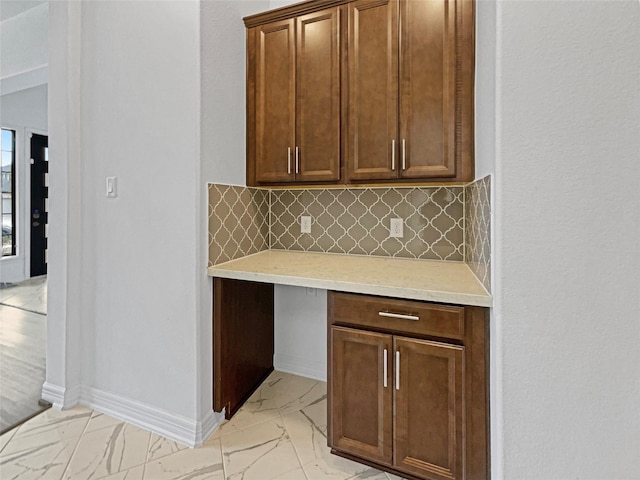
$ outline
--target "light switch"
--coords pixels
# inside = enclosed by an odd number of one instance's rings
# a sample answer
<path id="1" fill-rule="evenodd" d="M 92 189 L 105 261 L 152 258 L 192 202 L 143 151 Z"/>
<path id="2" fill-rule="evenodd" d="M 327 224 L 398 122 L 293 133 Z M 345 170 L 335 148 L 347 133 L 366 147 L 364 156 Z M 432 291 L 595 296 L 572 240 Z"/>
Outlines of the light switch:
<path id="1" fill-rule="evenodd" d="M 117 177 L 107 177 L 106 180 L 106 196 L 109 198 L 116 198 L 117 196 Z"/>

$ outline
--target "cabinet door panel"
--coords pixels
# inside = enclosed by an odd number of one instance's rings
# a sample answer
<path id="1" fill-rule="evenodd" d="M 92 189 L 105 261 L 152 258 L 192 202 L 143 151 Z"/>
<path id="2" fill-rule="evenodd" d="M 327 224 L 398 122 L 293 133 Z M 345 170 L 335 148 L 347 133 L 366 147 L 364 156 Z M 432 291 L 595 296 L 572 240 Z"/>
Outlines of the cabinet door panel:
<path id="1" fill-rule="evenodd" d="M 427 341 L 398 337 L 394 337 L 394 352 L 399 352 L 399 366 L 395 371 L 400 375 L 394 378 L 395 393 L 394 438 L 394 466 L 400 470 L 434 479 L 462 479 L 464 470 L 463 465 L 463 403 L 464 347 Z"/>
<path id="2" fill-rule="evenodd" d="M 297 139 L 298 155 L 296 167 L 296 181 L 334 181 L 339 179 L 340 165 L 340 70 L 339 59 L 338 8 L 333 8 L 297 18 L 296 34 L 297 38 L 296 68 L 297 84 Z"/>
<path id="3" fill-rule="evenodd" d="M 295 47 L 294 20 L 291 19 L 257 27 L 256 86 L 256 178 L 257 182 L 280 182 L 293 181 L 292 157 L 295 144 Z M 291 153 L 291 160 L 288 155 L 289 149 Z"/>
<path id="4" fill-rule="evenodd" d="M 455 160 L 456 98 L 456 43 L 455 0 L 413 0 L 401 2 L 400 7 L 401 38 L 400 43 L 400 138 L 401 176 L 405 178 L 436 177 L 451 177 L 456 175 Z"/>
<path id="5" fill-rule="evenodd" d="M 398 53 L 398 0 L 358 0 L 348 5 L 348 28 L 349 88 L 347 150 L 346 158 L 349 166 L 349 180 L 385 179 L 397 177 L 397 137 Z"/>
<path id="6" fill-rule="evenodd" d="M 330 398 L 329 416 L 331 425 L 329 440 L 330 446 L 347 453 L 381 463 L 389 465 L 392 457 L 392 413 L 391 407 L 392 393 L 390 371 L 392 336 L 340 327 L 331 327 L 330 351 L 331 365 Z M 387 385 L 385 388 L 384 370 L 385 348 L 387 352 Z"/>

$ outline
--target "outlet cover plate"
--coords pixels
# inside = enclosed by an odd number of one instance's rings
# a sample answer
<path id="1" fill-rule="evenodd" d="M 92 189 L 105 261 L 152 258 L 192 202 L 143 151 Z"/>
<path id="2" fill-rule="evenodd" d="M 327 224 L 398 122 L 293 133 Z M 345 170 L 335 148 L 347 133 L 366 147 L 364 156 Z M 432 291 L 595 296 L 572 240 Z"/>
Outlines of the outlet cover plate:
<path id="1" fill-rule="evenodd" d="M 311 233 L 311 216 L 304 216 L 304 215 L 300 217 L 301 234 L 302 233 Z"/>
<path id="2" fill-rule="evenodd" d="M 390 237 L 397 238 L 402 238 L 403 236 L 403 219 L 401 218 L 391 218 L 390 221 Z"/>

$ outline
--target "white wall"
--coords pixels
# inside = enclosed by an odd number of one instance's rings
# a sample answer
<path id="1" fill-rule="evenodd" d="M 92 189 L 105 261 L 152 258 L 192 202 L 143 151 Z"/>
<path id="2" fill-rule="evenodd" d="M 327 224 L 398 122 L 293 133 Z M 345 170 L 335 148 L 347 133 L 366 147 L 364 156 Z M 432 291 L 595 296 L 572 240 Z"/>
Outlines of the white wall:
<path id="1" fill-rule="evenodd" d="M 41 130 L 42 131 L 47 131 L 47 85 L 42 85 L 11 94 L 0 96 L 0 119 L 3 123 Z"/>
<path id="2" fill-rule="evenodd" d="M 246 147 L 245 80 L 246 31 L 242 21 L 242 17 L 268 9 L 268 1 L 242 1 L 208 0 L 200 2 L 200 20 L 201 42 L 200 49 L 201 83 L 200 116 L 201 124 L 201 160 L 199 166 L 199 193 L 197 209 L 198 221 L 198 266 L 195 272 L 198 289 L 197 314 L 198 320 L 197 327 L 199 370 L 198 408 L 201 416 L 211 411 L 213 384 L 212 361 L 212 280 L 205 275 L 208 262 L 208 197 L 207 182 L 213 182 L 245 186 Z"/>
<path id="3" fill-rule="evenodd" d="M 640 90 L 640 4 L 636 2 L 555 2 L 499 2 L 496 11 L 496 116 L 495 301 L 493 334 L 499 343 L 498 399 L 492 398 L 494 415 L 499 416 L 498 457 L 493 466 L 495 478 L 520 479 L 640 479 L 640 250 L 637 243 L 640 236 Z M 479 50 L 493 47 L 483 43 Z M 493 121 L 483 116 L 478 122 Z"/>
<path id="4" fill-rule="evenodd" d="M 274 369 L 326 381 L 327 377 L 327 290 L 294 287 L 279 285 L 275 290 L 274 297 L 275 301 L 274 364 Z"/>
<path id="5" fill-rule="evenodd" d="M 47 85 L 43 85 L 0 96 L 0 125 L 15 130 L 16 134 L 16 216 L 17 256 L 5 257 L 0 260 L 0 282 L 19 282 L 30 277 L 27 260 L 28 256 L 30 214 L 29 199 L 30 186 L 29 169 L 30 143 L 30 133 L 34 131 L 38 133 L 47 133 Z"/>
<path id="6" fill-rule="evenodd" d="M 56 2 L 52 3 L 51 114 L 51 163 L 60 162 L 52 177 L 65 177 L 50 190 L 52 214 L 66 218 L 60 228 L 52 230 L 51 245 L 59 255 L 51 267 L 52 298 L 56 294 L 49 316 L 48 363 L 44 393 L 66 407 L 78 400 L 103 409 L 110 405 L 122 419 L 130 408 L 137 423 L 167 420 L 168 428 L 186 429 L 184 441 L 192 444 L 202 421 L 198 405 L 199 379 L 198 318 L 199 278 L 204 270 L 198 259 L 202 181 L 200 175 L 200 19 L 198 2 L 160 2 Z M 106 176 L 118 176 L 118 199 L 105 198 Z"/>
<path id="7" fill-rule="evenodd" d="M 27 161 L 29 154 L 29 130 L 36 130 L 40 133 L 47 132 L 47 61 L 48 5 L 43 3 L 9 18 L 3 19 L 0 24 L 0 122 L 3 127 L 10 127 L 16 131 L 16 175 L 17 189 L 16 208 L 18 215 L 16 228 L 18 247 L 16 256 L 0 260 L 0 282 L 19 282 L 29 277 L 27 248 L 29 240 L 29 231 L 26 227 L 29 221 L 28 203 L 29 183 Z"/>
<path id="8" fill-rule="evenodd" d="M 0 87 L 3 95 L 47 83 L 48 27 L 48 1 L 8 19 L 2 21 L 0 25 L 0 56 L 2 60 L 0 64 Z"/>

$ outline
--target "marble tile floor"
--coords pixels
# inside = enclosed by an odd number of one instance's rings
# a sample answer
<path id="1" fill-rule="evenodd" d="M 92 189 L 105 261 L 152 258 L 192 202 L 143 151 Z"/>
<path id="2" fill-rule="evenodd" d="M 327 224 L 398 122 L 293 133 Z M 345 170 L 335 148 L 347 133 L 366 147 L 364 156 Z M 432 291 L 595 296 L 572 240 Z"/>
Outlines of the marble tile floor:
<path id="1" fill-rule="evenodd" d="M 343 480 L 351 479 L 394 480 L 401 478 L 330 454 L 326 442 L 326 383 L 280 372 L 274 372 L 230 421 L 224 423 L 202 446 L 192 449 L 86 408 L 78 407 L 65 411 L 49 410 L 0 437 L 0 478 L 7 480 L 51 479 L 94 480 Z"/>
<path id="2" fill-rule="evenodd" d="M 45 275 L 26 280 L 20 283 L 4 285 L 0 288 L 0 304 L 21 309 L 27 311 L 46 315 L 47 311 L 47 276 Z"/>

